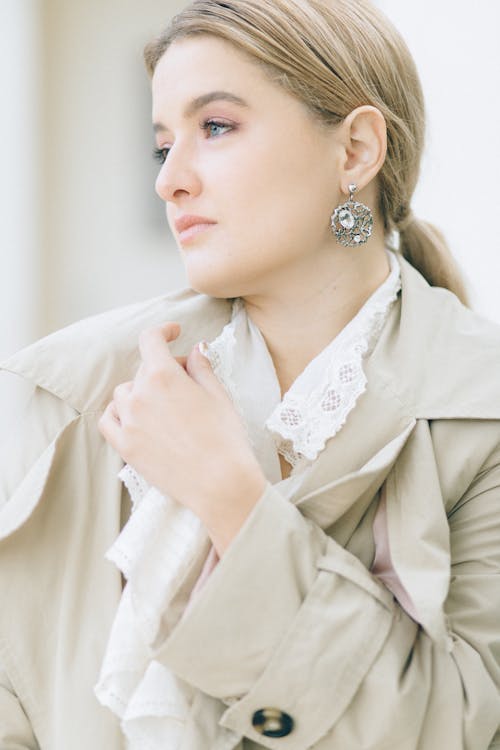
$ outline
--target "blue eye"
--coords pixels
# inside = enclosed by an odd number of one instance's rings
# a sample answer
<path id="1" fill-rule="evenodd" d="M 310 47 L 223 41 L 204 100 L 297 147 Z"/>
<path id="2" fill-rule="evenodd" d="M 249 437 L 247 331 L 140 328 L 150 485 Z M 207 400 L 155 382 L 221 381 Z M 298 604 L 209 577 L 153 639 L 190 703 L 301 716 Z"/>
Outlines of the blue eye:
<path id="1" fill-rule="evenodd" d="M 215 120 L 210 119 L 203 122 L 202 126 L 201 126 L 203 130 L 210 132 L 210 128 L 222 128 L 233 129 L 233 126 L 226 123 L 219 122 Z M 213 135 L 217 135 L 217 133 L 212 133 Z"/>
<path id="2" fill-rule="evenodd" d="M 210 136 L 216 137 L 222 133 L 214 133 L 211 128 L 233 130 L 235 126 L 210 119 L 204 121 L 201 125 L 201 129 L 209 133 Z M 165 147 L 161 148 L 153 148 L 153 158 L 161 164 L 164 163 L 170 150 L 170 147 Z"/>

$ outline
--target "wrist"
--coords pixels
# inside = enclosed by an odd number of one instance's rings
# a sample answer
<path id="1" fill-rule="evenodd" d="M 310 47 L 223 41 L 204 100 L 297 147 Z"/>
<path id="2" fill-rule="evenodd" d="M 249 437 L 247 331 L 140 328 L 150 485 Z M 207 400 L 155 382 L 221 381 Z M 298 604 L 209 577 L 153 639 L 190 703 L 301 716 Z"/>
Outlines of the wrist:
<path id="1" fill-rule="evenodd" d="M 239 481 L 232 483 L 224 488 L 223 497 L 219 496 L 216 502 L 207 503 L 200 518 L 206 529 L 220 558 L 234 539 L 263 495 L 267 485 L 267 480 L 261 471 L 259 466 L 259 471 L 243 477 L 239 476 Z"/>

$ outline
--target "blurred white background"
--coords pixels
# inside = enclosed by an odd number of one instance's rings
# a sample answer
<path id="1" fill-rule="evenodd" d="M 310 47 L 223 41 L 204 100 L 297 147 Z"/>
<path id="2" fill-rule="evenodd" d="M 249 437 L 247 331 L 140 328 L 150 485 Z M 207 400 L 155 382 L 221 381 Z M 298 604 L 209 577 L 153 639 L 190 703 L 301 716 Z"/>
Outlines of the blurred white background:
<path id="1" fill-rule="evenodd" d="M 181 0 L 3 0 L 0 4 L 0 69 L 2 97 L 0 195 L 2 272 L 0 276 L 0 358 L 41 336 L 85 316 L 162 293 L 186 284 L 184 273 L 164 215 L 164 207 L 153 191 L 157 164 L 153 163 L 149 81 L 142 62 L 142 47 L 186 2 Z M 376 0 L 404 35 L 421 74 L 428 111 L 428 137 L 421 178 L 412 207 L 416 214 L 440 225 L 469 280 L 473 307 L 487 317 L 500 322 L 500 191 L 498 177 L 500 170 L 500 48 L 496 41 L 500 24 L 499 0 L 478 0 L 473 4 L 458 0 L 422 0 L 417 4 L 391 0 Z"/>

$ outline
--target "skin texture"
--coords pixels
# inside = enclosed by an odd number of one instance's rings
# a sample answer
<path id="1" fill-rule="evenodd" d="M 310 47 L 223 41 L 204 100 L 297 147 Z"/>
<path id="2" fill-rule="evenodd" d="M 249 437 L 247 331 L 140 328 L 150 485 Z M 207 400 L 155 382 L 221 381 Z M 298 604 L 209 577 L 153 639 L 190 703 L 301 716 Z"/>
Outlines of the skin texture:
<path id="1" fill-rule="evenodd" d="M 160 60 L 153 76 L 153 113 L 158 147 L 165 159 L 156 182 L 156 192 L 165 202 L 168 222 L 178 244 L 191 288 L 216 297 L 243 297 L 249 315 L 261 331 L 270 352 L 283 394 L 307 365 L 352 318 L 389 273 L 381 221 L 376 211 L 377 175 L 386 157 L 386 123 L 379 110 L 366 104 L 352 111 L 338 127 L 328 129 L 314 121 L 304 105 L 270 81 L 255 63 L 227 42 L 208 36 L 175 41 Z M 180 332 L 176 322 L 145 331 L 140 342 L 142 364 L 134 381 L 118 386 L 100 422 L 101 432 L 111 445 L 152 484 L 187 506 L 203 520 L 220 557 L 262 495 L 266 480 L 246 440 L 242 424 L 207 361 L 196 348 L 187 358 L 175 360 L 167 346 Z M 329 224 L 334 208 L 348 198 L 348 184 L 358 184 L 356 198 L 372 208 L 375 232 L 363 247 L 345 248 L 337 243 Z M 183 245 L 175 228 L 174 221 L 184 214 L 202 215 L 217 224 Z M 224 101 L 211 102 L 186 119 L 184 110 L 194 97 L 216 90 L 228 91 L 246 100 L 248 107 Z"/>

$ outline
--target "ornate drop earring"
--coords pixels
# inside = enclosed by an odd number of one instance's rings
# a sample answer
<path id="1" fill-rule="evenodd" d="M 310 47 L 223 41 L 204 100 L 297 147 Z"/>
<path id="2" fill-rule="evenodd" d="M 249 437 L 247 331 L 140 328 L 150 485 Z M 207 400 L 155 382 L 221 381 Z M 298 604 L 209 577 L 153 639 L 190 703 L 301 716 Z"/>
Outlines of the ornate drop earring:
<path id="1" fill-rule="evenodd" d="M 369 207 L 362 203 L 353 200 L 354 193 L 357 189 L 357 185 L 353 183 L 348 186 L 350 195 L 349 200 L 337 207 L 331 217 L 331 228 L 339 244 L 348 247 L 354 247 L 367 242 L 372 233 L 373 225 L 373 216 Z"/>

